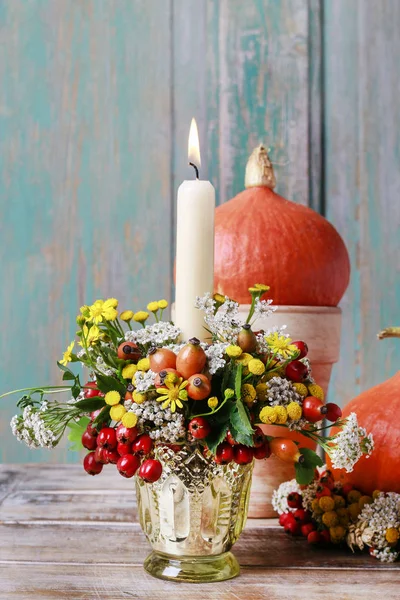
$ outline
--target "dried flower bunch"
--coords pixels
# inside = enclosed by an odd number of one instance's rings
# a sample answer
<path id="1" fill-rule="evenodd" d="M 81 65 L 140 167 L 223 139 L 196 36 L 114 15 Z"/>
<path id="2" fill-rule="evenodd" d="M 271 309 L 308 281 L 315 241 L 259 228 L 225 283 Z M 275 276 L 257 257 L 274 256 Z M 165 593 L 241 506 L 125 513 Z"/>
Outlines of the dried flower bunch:
<path id="1" fill-rule="evenodd" d="M 282 484 L 274 491 L 272 503 L 279 516 L 279 523 L 292 535 L 303 535 L 312 544 L 332 543 L 337 544 L 346 543 L 352 550 L 368 548 L 371 555 L 384 562 L 394 562 L 400 556 L 400 494 L 374 491 L 371 496 L 364 494 L 349 484 L 343 484 L 335 481 L 330 471 L 325 466 L 321 469 L 317 469 L 313 482 L 305 486 L 299 486 L 295 479 Z"/>
<path id="2" fill-rule="evenodd" d="M 127 478 L 137 474 L 149 482 L 155 482 L 161 475 L 161 464 L 152 456 L 155 444 L 167 444 L 173 449 L 187 443 L 200 445 L 203 452 L 211 453 L 217 462 L 245 464 L 274 454 L 285 461 L 295 464 L 297 480 L 302 484 L 310 482 L 321 460 L 314 451 L 299 446 L 284 434 L 285 429 L 296 429 L 322 446 L 330 455 L 337 466 L 350 470 L 361 455 L 370 453 L 373 448 L 372 438 L 358 426 L 355 414 L 341 423 L 341 409 L 334 403 L 325 404 L 323 390 L 312 378 L 306 342 L 291 340 L 283 328 L 266 331 L 252 331 L 252 324 L 257 317 L 267 316 L 273 312 L 272 300 L 262 298 L 269 289 L 267 285 L 258 284 L 250 288 L 251 306 L 245 323 L 241 322 L 238 303 L 227 297 L 208 294 L 196 299 L 196 307 L 204 312 L 206 342 L 197 339 L 181 340 L 181 330 L 172 323 L 161 319 L 169 303 L 165 300 L 149 302 L 147 310 L 118 312 L 118 301 L 112 298 L 81 307 L 77 320 L 79 353 L 74 354 L 75 342 L 71 342 L 58 365 L 63 372 L 64 385 L 17 390 L 24 393 L 18 404 L 22 412 L 11 420 L 11 427 L 17 438 L 32 448 L 42 447 L 51 448 L 58 444 L 67 427 L 75 449 L 85 447 L 89 452 L 84 459 L 84 469 L 92 475 L 100 473 L 105 463 L 116 464 L 119 472 Z M 90 370 L 91 380 L 84 385 L 68 365 L 79 362 Z M 264 435 L 257 423 L 274 424 L 282 427 L 282 436 L 273 438 Z M 343 427 L 335 438 L 324 437 L 323 418 Z M 73 396 L 65 402 L 58 401 L 58 394 L 65 392 Z M 48 398 L 50 394 L 57 394 L 52 402 Z"/>

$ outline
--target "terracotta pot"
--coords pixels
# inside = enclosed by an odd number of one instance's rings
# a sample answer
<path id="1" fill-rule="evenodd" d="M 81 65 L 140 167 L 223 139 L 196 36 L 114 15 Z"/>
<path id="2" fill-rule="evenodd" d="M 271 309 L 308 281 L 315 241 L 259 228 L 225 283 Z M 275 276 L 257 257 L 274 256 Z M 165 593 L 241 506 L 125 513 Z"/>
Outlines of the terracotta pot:
<path id="1" fill-rule="evenodd" d="M 293 340 L 303 340 L 307 343 L 309 350 L 308 358 L 310 359 L 312 367 L 312 374 L 317 383 L 327 392 L 333 364 L 337 362 L 339 357 L 341 325 L 341 309 L 336 307 L 283 306 L 278 308 L 272 316 L 256 321 L 252 328 L 268 330 L 275 326 L 287 325 L 287 332 Z M 268 518 L 276 516 L 271 504 L 272 493 L 281 483 L 294 477 L 294 467 L 285 463 L 274 457 L 270 457 L 267 461 L 256 461 L 254 469 L 248 518 Z M 272 435 L 282 435 L 282 428 L 265 427 L 265 431 Z M 249 305 L 242 305 L 243 321 L 248 313 Z M 302 443 L 310 448 L 310 440 L 302 438 Z"/>

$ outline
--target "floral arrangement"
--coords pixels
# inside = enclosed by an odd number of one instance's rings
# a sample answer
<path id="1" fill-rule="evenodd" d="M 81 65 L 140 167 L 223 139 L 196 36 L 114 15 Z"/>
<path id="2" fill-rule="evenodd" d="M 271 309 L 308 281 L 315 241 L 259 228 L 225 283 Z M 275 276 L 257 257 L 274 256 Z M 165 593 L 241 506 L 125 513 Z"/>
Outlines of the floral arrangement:
<path id="1" fill-rule="evenodd" d="M 17 390 L 25 393 L 18 403 L 22 412 L 11 420 L 13 434 L 31 448 L 56 446 L 67 429 L 74 449 L 85 448 L 89 451 L 82 464 L 91 476 L 100 473 L 106 463 L 115 464 L 121 475 L 129 478 L 136 474 L 148 483 L 158 481 L 162 471 L 161 463 L 153 456 L 156 444 L 168 445 L 173 451 L 186 443 L 199 445 L 203 453 L 211 453 L 217 463 L 249 464 L 255 459 L 266 459 L 272 454 L 295 465 L 297 482 L 305 485 L 313 479 L 315 468 L 322 464 L 320 457 L 310 449 L 301 447 L 285 435 L 285 429 L 297 430 L 323 447 L 337 467 L 349 470 L 362 454 L 369 454 L 373 448 L 372 438 L 358 426 L 355 415 L 341 423 L 341 409 L 334 403 L 325 404 L 322 388 L 313 380 L 305 342 L 291 340 L 284 330 L 253 331 L 252 325 L 257 317 L 268 315 L 274 310 L 271 300 L 262 299 L 269 289 L 267 285 L 257 284 L 250 289 L 251 305 L 245 324 L 239 320 L 239 304 L 225 296 L 207 294 L 196 299 L 196 307 L 204 313 L 206 342 L 194 338 L 181 342 L 181 330 L 172 323 L 163 319 L 163 311 L 169 306 L 166 300 L 150 302 L 146 310 L 118 312 L 118 301 L 114 298 L 81 307 L 77 320 L 78 353 L 74 353 L 75 341 L 71 342 L 58 365 L 63 372 L 64 385 Z M 325 426 L 320 423 L 324 418 L 343 427 L 335 438 L 324 437 Z M 90 381 L 82 384 L 79 375 L 70 370 L 70 365 L 79 362 L 90 370 Z M 258 424 L 277 424 L 283 428 L 281 437 L 265 436 Z M 60 392 L 73 397 L 64 402 L 58 400 Z"/>
<path id="2" fill-rule="evenodd" d="M 279 522 L 286 532 L 295 536 L 304 535 L 310 544 L 347 544 L 352 550 L 369 548 L 370 555 L 384 562 L 393 562 L 399 558 L 400 552 L 400 493 L 385 493 L 378 490 L 373 492 L 372 496 L 366 495 L 349 484 L 342 484 L 334 480 L 331 472 L 324 467 L 317 470 L 313 482 L 305 486 L 299 486 L 295 479 L 282 484 L 273 492 L 272 505 L 279 515 Z"/>

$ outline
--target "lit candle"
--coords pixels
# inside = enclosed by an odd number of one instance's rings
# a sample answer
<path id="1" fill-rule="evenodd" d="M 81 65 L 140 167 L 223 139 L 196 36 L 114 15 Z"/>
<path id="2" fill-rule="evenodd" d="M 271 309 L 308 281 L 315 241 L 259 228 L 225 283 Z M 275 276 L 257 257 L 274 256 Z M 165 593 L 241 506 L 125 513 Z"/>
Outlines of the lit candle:
<path id="1" fill-rule="evenodd" d="M 189 164 L 194 168 L 196 176 L 194 180 L 185 180 L 178 189 L 177 206 L 176 280 L 175 324 L 182 329 L 182 339 L 187 340 L 193 337 L 203 340 L 210 334 L 204 329 L 204 313 L 194 307 L 197 296 L 202 296 L 207 292 L 213 293 L 214 267 L 214 229 L 215 189 L 209 181 L 199 180 L 199 169 L 201 165 L 199 142 L 196 121 L 192 119 L 189 136 L 188 149 Z"/>

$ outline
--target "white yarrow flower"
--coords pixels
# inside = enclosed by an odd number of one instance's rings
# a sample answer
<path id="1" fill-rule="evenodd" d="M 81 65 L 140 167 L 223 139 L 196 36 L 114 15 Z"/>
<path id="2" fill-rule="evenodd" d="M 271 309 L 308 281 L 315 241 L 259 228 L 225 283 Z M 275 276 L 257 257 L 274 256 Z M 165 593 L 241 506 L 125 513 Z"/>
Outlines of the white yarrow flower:
<path id="1" fill-rule="evenodd" d="M 345 469 L 347 473 L 352 471 L 354 466 L 364 453 L 368 458 L 374 447 L 373 437 L 372 434 L 367 434 L 366 430 L 358 425 L 357 416 L 355 413 L 351 413 L 347 419 L 342 429 L 331 441 L 331 448 L 329 452 L 332 462 L 332 467 L 336 469 Z"/>

